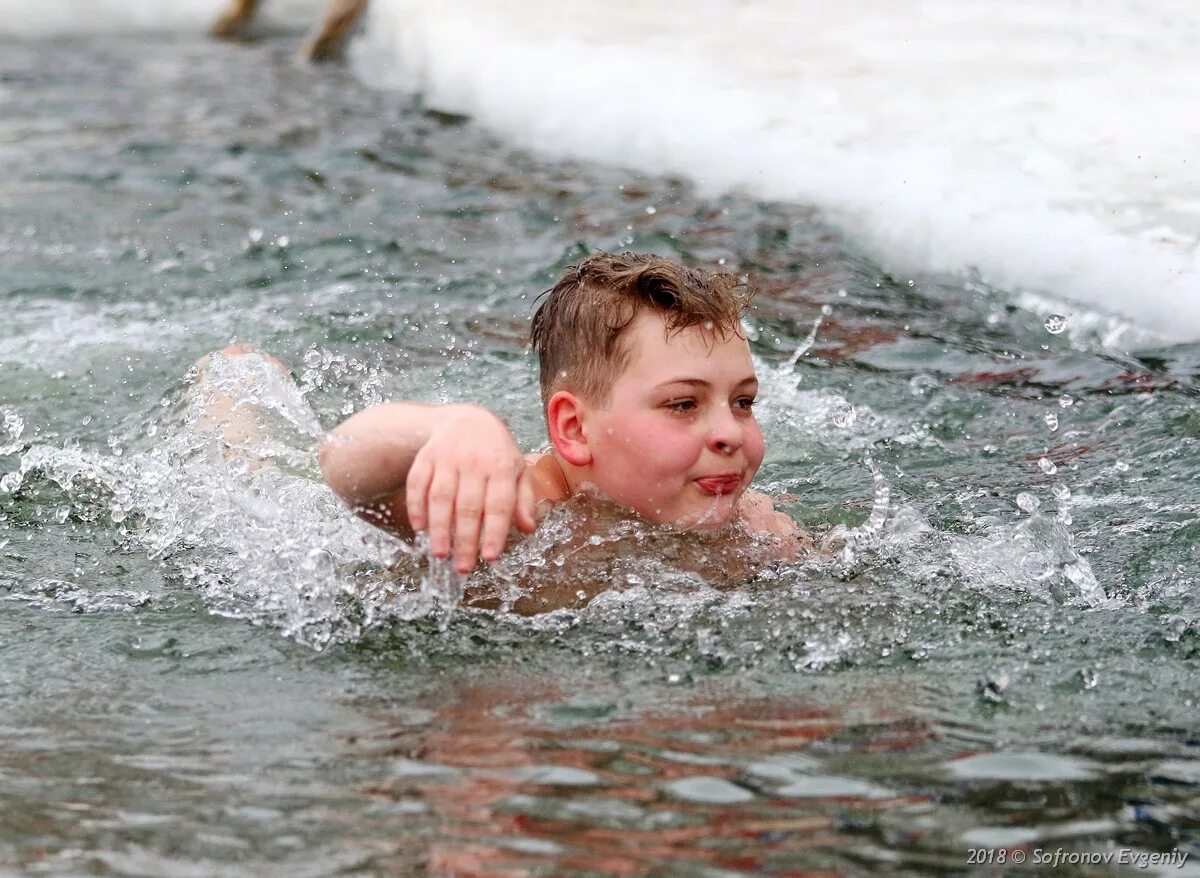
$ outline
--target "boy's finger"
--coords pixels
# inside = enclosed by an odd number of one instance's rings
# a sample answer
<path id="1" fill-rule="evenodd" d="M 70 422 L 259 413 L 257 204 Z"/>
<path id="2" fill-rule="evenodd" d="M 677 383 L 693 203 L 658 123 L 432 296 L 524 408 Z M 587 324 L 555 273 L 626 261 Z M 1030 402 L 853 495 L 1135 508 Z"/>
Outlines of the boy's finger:
<path id="1" fill-rule="evenodd" d="M 481 555 L 486 561 L 494 561 L 503 553 L 513 515 L 516 498 L 516 488 L 511 480 L 503 478 L 494 478 L 489 481 L 486 495 Z"/>
<path id="2" fill-rule="evenodd" d="M 467 573 L 474 569 L 477 563 L 480 531 L 484 510 L 485 481 L 479 476 L 460 478 L 455 505 L 455 535 L 454 544 L 455 566 L 458 573 Z"/>
<path id="3" fill-rule="evenodd" d="M 429 490 L 428 501 L 428 529 L 430 550 L 435 557 L 443 558 L 449 556 L 452 517 L 457 489 L 458 476 L 455 471 L 444 468 L 435 474 Z"/>
<path id="4" fill-rule="evenodd" d="M 432 480 L 433 470 L 427 463 L 419 459 L 411 467 L 406 480 L 406 506 L 409 523 L 415 532 L 420 532 L 426 529 L 428 522 L 426 512 L 428 491 Z"/>
<path id="5" fill-rule="evenodd" d="M 536 513 L 536 502 L 531 481 L 526 471 L 518 478 L 517 487 L 516 523 L 519 529 L 526 533 L 532 533 L 537 528 Z"/>

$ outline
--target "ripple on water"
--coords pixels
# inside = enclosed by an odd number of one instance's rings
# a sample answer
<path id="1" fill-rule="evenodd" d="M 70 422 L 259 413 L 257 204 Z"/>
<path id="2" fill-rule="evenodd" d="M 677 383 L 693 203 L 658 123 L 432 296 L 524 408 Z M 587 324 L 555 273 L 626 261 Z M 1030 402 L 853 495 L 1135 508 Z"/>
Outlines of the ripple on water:
<path id="1" fill-rule="evenodd" d="M 664 783 L 663 788 L 669 795 L 680 800 L 697 804 L 730 804 L 751 802 L 756 798 L 753 792 L 726 779 L 717 777 L 694 776 Z"/>
<path id="2" fill-rule="evenodd" d="M 1039 783 L 1092 780 L 1100 774 L 1100 766 L 1083 758 L 1050 753 L 1030 752 L 998 752 L 967 757 L 949 762 L 945 767 L 954 777 L 965 780 L 988 780 Z"/>

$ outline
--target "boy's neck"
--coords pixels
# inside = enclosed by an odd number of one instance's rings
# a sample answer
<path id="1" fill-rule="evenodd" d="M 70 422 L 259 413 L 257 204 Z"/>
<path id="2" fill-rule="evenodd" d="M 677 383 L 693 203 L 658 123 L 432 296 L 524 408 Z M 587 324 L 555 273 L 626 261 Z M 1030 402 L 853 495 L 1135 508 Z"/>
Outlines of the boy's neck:
<path id="1" fill-rule="evenodd" d="M 546 500 L 553 504 L 563 502 L 575 493 L 576 483 L 571 480 L 568 474 L 568 468 L 576 469 L 560 458 L 556 451 L 551 451 L 543 454 L 526 456 L 530 459 L 529 474 L 532 480 L 535 496 L 538 501 Z"/>

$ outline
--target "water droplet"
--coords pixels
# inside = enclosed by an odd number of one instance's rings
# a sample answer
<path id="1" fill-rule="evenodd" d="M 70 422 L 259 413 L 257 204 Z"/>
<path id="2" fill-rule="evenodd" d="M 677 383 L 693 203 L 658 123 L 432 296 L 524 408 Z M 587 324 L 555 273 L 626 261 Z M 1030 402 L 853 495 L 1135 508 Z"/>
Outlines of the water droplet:
<path id="1" fill-rule="evenodd" d="M 1012 677 L 1007 672 L 990 672 L 980 678 L 978 685 L 979 694 L 982 700 L 992 703 L 1001 703 L 1005 702 L 1005 696 L 1012 683 Z"/>
<path id="2" fill-rule="evenodd" d="M 1073 583 L 1080 586 L 1090 583 L 1094 578 L 1089 565 L 1083 559 L 1079 559 L 1064 565 L 1063 572 L 1066 578 Z"/>
<path id="3" fill-rule="evenodd" d="M 5 410 L 3 419 L 5 429 L 14 440 L 19 439 L 23 432 L 25 424 L 22 419 L 15 411 Z"/>
<path id="4" fill-rule="evenodd" d="M 1058 403 L 1061 408 L 1068 408 L 1074 404 L 1074 399 L 1068 394 L 1064 394 L 1058 398 Z"/>
<path id="5" fill-rule="evenodd" d="M 17 472 L 11 472 L 0 478 L 0 491 L 7 493 L 14 493 L 20 487 L 22 479 L 21 473 Z"/>
<path id="6" fill-rule="evenodd" d="M 1036 513 L 1040 506 L 1040 501 L 1033 495 L 1027 492 L 1020 492 L 1016 498 L 1016 505 L 1023 511 L 1030 514 Z"/>
<path id="7" fill-rule="evenodd" d="M 908 287 L 912 287 L 916 286 L 914 281 L 910 279 L 907 283 Z"/>
<path id="8" fill-rule="evenodd" d="M 316 368 L 320 366 L 322 359 L 321 353 L 315 349 L 309 349 L 303 356 L 303 360 L 307 368 Z"/>
<path id="9" fill-rule="evenodd" d="M 704 322 L 703 327 L 706 331 L 710 331 L 714 329 L 714 325 L 713 321 L 709 320 Z"/>
<path id="10" fill-rule="evenodd" d="M 1038 465 L 1042 472 L 1048 475 L 1054 475 L 1057 471 L 1057 466 L 1052 461 L 1045 457 L 1043 457 L 1039 460 Z"/>
<path id="11" fill-rule="evenodd" d="M 1057 335 L 1066 330 L 1068 323 L 1066 316 L 1056 314 L 1051 314 L 1046 319 L 1044 323 L 1044 327 L 1049 334 Z"/>
<path id="12" fill-rule="evenodd" d="M 833 312 L 832 306 L 828 304 L 821 305 L 821 314 L 824 316 L 830 316 Z"/>
<path id="13" fill-rule="evenodd" d="M 937 386 L 939 382 L 934 377 L 924 374 L 913 376 L 909 381 L 909 385 L 910 393 L 915 396 L 919 396 L 923 395 L 929 390 Z"/>
<path id="14" fill-rule="evenodd" d="M 1022 570 L 1034 581 L 1041 581 L 1054 574 L 1054 567 L 1050 559 L 1043 551 L 1033 551 L 1024 555 L 1021 561 Z"/>
<path id="15" fill-rule="evenodd" d="M 1057 431 L 1059 427 L 1059 422 L 1057 414 L 1050 412 L 1044 415 L 1044 421 L 1051 432 Z"/>
<path id="16" fill-rule="evenodd" d="M 248 238 L 251 243 L 256 244 L 262 240 L 264 233 L 261 228 L 251 228 L 248 233 Z"/>
<path id="17" fill-rule="evenodd" d="M 838 427 L 844 429 L 849 429 L 854 426 L 856 419 L 856 413 L 854 407 L 846 401 L 840 401 L 831 416 L 833 423 Z"/>
<path id="18" fill-rule="evenodd" d="M 1093 690 L 1098 686 L 1099 680 L 1098 672 L 1091 668 L 1083 668 L 1078 671 L 1084 690 Z"/>
<path id="19" fill-rule="evenodd" d="M 1122 461 L 1117 461 L 1114 465 L 1114 469 L 1119 472 L 1127 472 L 1130 467 L 1126 462 Z"/>
<path id="20" fill-rule="evenodd" d="M 285 235 L 280 235 L 275 242 L 277 247 L 281 249 L 285 249 L 289 246 L 290 242 L 290 238 Z"/>
<path id="21" fill-rule="evenodd" d="M 648 215 L 653 215 L 657 213 L 657 209 L 653 206 L 647 206 L 645 209 L 645 213 Z"/>
<path id="22" fill-rule="evenodd" d="M 60 523 L 64 523 L 70 515 L 70 511 L 69 507 L 64 506 L 57 509 L 55 515 L 56 520 Z"/>

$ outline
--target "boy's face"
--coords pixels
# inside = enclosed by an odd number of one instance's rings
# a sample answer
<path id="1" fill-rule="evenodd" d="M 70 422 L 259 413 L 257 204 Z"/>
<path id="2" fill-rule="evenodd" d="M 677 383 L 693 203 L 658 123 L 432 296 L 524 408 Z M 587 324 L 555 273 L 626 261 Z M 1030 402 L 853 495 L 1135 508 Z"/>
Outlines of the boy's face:
<path id="1" fill-rule="evenodd" d="M 654 523 L 672 523 L 684 527 L 715 527 L 731 521 L 738 502 L 762 463 L 765 443 L 751 407 L 759 387 L 745 339 L 735 334 L 725 337 L 697 325 L 666 337 L 664 319 L 652 312 L 642 312 L 628 329 L 631 354 L 627 368 L 615 379 L 606 408 L 590 407 L 585 429 L 593 459 L 586 478 L 610 498 Z"/>

